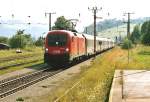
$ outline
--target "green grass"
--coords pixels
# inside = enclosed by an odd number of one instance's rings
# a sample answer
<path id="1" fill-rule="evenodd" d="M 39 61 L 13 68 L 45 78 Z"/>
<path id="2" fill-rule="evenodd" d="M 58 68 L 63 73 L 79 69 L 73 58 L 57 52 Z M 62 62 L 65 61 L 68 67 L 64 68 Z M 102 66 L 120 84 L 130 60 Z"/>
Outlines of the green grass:
<path id="1" fill-rule="evenodd" d="M 0 70 L 0 75 L 7 73 L 13 72 L 14 71 L 23 69 L 29 67 L 35 69 L 39 70 L 37 69 L 39 69 L 41 65 L 45 65 L 43 63 L 43 54 L 44 50 L 43 52 L 42 48 L 38 48 L 39 47 L 35 48 L 27 48 L 22 50 L 22 53 L 17 54 L 15 51 L 17 50 L 1 50 L 0 53 L 0 58 L 7 58 L 11 57 L 15 58 L 13 59 L 15 60 L 5 61 L 1 63 L 0 64 L 1 67 L 14 64 L 26 63 L 26 64 L 18 66 L 12 67 L 10 67 L 6 69 Z M 34 55 L 33 57 L 19 59 L 15 59 L 16 58 L 19 56 L 19 57 L 22 56 L 20 57 L 25 56 L 31 56 Z"/>
<path id="2" fill-rule="evenodd" d="M 149 56 L 150 51 L 150 47 L 146 46 L 139 45 L 139 46 L 133 49 L 129 50 L 129 64 L 126 62 L 128 62 L 127 59 L 127 55 L 128 55 L 126 50 L 123 51 L 125 51 L 124 54 L 125 54 L 124 57 L 120 57 L 125 60 L 119 60 L 121 61 L 117 60 L 116 62 L 118 66 L 118 68 L 123 69 L 129 69 L 144 70 L 150 70 L 150 54 Z M 146 55 L 145 53 L 146 51 Z"/>
<path id="3" fill-rule="evenodd" d="M 34 53 L 40 54 L 44 52 L 42 49 L 43 48 L 35 47 L 34 48 L 30 48 L 22 49 L 22 53 L 16 53 L 16 49 L 6 50 L 0 50 L 0 58 L 12 57 L 23 56 L 28 56 L 32 54 L 36 54 Z"/>
<path id="4" fill-rule="evenodd" d="M 102 55 L 98 57 L 94 60 L 90 66 L 83 66 L 80 74 L 76 75 L 72 78 L 71 79 L 61 83 L 61 86 L 58 87 L 48 95 L 46 95 L 39 98 L 44 99 L 44 102 L 50 102 L 55 100 L 61 97 L 59 101 L 60 102 L 108 102 L 109 93 L 115 69 L 143 69 L 141 70 L 145 69 L 150 70 L 150 55 L 148 54 L 143 53 L 141 54 L 143 51 L 147 53 L 148 52 L 149 54 L 150 48 L 150 47 L 142 46 L 141 45 L 137 47 L 130 50 L 130 60 L 128 65 L 127 50 L 123 50 L 118 47 L 117 47 L 110 51 L 106 52 Z M 39 102 L 43 102 L 41 101 L 39 100 Z M 69 91 L 67 90 L 70 89 Z M 75 88 L 74 86 L 75 84 Z"/>

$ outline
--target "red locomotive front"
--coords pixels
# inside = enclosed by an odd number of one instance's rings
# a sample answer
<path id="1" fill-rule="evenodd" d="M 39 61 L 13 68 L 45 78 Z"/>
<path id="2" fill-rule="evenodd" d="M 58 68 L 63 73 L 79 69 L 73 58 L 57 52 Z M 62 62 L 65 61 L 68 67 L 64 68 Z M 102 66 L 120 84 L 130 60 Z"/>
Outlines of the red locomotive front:
<path id="1" fill-rule="evenodd" d="M 52 31 L 48 33 L 46 38 L 45 41 L 45 48 L 44 61 L 47 63 L 61 63 L 68 62 L 70 58 L 69 54 L 70 52 L 69 53 L 70 49 L 69 51 L 70 47 L 70 38 L 71 38 L 70 34 L 67 34 L 69 33 L 64 31 L 58 30 L 60 31 Z"/>

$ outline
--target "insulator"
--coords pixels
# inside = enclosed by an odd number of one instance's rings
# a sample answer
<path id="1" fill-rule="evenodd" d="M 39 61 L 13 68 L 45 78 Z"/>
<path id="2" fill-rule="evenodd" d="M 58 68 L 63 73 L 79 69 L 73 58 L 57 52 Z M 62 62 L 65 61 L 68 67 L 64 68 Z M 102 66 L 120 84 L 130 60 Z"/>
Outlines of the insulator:
<path id="1" fill-rule="evenodd" d="M 32 23 L 29 23 L 31 22 L 27 23 L 29 25 Z"/>

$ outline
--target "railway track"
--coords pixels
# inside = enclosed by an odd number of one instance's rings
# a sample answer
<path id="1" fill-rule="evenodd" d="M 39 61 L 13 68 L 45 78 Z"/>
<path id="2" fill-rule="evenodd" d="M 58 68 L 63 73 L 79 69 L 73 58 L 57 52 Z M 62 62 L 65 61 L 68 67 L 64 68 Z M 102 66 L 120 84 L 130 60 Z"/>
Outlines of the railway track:
<path id="1" fill-rule="evenodd" d="M 16 78 L 10 78 L 9 80 L 5 80 L 1 81 L 0 86 L 0 98 L 3 98 L 18 91 L 23 89 L 38 82 L 43 80 L 60 72 L 64 70 L 63 69 L 57 70 L 51 70 L 48 68 L 43 70 L 42 70 L 31 73 L 26 75 L 20 76 Z"/>
<path id="2" fill-rule="evenodd" d="M 16 64 L 12 64 L 5 66 L 0 67 L 0 70 L 10 68 L 8 67 L 13 67 L 23 65 L 31 63 L 38 62 L 40 60 L 38 59 L 36 60 L 35 60 L 28 62 L 24 62 Z"/>
<path id="3" fill-rule="evenodd" d="M 0 80 L 0 84 L 4 83 L 11 80 L 21 77 L 28 75 L 34 72 L 36 71 L 34 71 L 32 72 L 30 72 L 26 73 L 13 76 L 2 80 Z M 44 64 L 37 69 L 41 69 L 42 70 L 44 68 L 49 67 L 45 64 Z"/>

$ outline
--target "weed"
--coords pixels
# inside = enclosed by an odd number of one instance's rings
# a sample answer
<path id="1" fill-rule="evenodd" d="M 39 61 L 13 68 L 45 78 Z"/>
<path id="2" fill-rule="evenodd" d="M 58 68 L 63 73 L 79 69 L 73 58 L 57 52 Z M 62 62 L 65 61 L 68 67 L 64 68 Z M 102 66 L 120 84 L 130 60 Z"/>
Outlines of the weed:
<path id="1" fill-rule="evenodd" d="M 21 97 L 19 97 L 15 100 L 18 101 L 23 102 L 25 100 Z"/>

